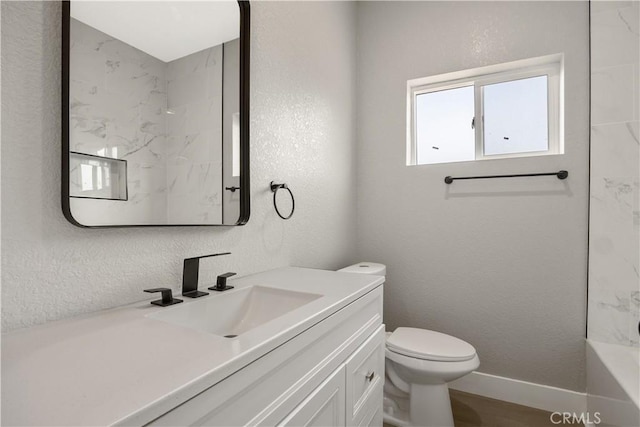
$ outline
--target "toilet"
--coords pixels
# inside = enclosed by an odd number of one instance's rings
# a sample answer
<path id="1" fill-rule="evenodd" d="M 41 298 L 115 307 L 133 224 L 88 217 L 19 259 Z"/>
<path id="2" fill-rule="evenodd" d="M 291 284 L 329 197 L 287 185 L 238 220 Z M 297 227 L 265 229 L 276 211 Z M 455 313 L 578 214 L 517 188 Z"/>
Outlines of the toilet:
<path id="1" fill-rule="evenodd" d="M 479 367 L 479 359 L 474 347 L 465 341 L 443 333 L 424 329 L 407 327 L 398 327 L 394 332 L 386 332 L 384 402 L 384 422 L 399 427 L 410 426 L 433 427 L 454 426 L 449 396 L 448 383 L 470 373 Z M 386 275 L 386 266 L 382 264 L 363 262 L 338 270 L 342 272 L 381 275 Z"/>

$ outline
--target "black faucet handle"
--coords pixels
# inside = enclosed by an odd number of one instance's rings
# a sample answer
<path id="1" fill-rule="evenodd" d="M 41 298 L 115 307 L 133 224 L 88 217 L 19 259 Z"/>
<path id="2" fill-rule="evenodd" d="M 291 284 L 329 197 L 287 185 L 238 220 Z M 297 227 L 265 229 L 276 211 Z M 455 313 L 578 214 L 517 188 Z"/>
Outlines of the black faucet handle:
<path id="1" fill-rule="evenodd" d="M 151 304 L 162 306 L 168 306 L 184 302 L 180 299 L 173 298 L 172 291 L 170 288 L 153 288 L 151 289 L 145 289 L 144 292 L 151 293 L 155 293 L 160 292 L 162 296 L 162 299 L 158 300 L 151 301 Z"/>
<path id="2" fill-rule="evenodd" d="M 234 272 L 227 272 L 227 273 L 217 276 L 216 286 L 207 288 L 210 290 L 220 291 L 224 291 L 229 290 L 235 288 L 232 286 L 228 286 L 226 283 L 228 278 L 237 274 Z"/>

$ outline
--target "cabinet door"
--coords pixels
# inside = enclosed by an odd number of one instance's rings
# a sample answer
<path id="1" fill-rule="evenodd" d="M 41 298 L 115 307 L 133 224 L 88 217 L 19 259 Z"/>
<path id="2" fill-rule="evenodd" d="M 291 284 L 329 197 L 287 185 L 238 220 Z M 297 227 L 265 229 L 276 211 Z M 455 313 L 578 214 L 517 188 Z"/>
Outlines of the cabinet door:
<path id="1" fill-rule="evenodd" d="M 367 417 L 363 417 L 360 424 L 357 426 L 362 427 L 378 427 L 383 426 L 383 411 L 382 406 L 373 410 Z"/>
<path id="2" fill-rule="evenodd" d="M 345 367 L 343 366 L 337 370 L 317 388 L 298 406 L 278 425 L 280 426 L 315 426 L 319 427 L 334 426 L 345 426 Z"/>

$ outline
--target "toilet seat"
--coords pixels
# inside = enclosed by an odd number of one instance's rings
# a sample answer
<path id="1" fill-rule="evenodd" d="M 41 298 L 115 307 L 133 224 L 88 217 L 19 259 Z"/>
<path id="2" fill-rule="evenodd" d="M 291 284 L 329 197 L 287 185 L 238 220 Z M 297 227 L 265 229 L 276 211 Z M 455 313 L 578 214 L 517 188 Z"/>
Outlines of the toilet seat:
<path id="1" fill-rule="evenodd" d="M 419 381 L 423 383 L 434 384 L 444 384 L 465 374 L 474 371 L 479 365 L 479 359 L 476 353 L 470 360 L 460 361 L 436 361 L 416 358 L 407 356 L 394 352 L 388 348 L 384 351 L 386 359 L 395 363 L 395 368 L 398 372 L 408 370 L 412 372 L 411 377 L 411 381 L 404 381 L 408 383 L 415 383 Z"/>
<path id="2" fill-rule="evenodd" d="M 447 362 L 458 362 L 472 360 L 476 355 L 475 348 L 467 342 L 449 335 L 429 330 L 416 328 L 401 327 L 396 329 L 393 333 L 387 335 L 386 347 L 390 351 L 408 357 L 423 360 Z"/>

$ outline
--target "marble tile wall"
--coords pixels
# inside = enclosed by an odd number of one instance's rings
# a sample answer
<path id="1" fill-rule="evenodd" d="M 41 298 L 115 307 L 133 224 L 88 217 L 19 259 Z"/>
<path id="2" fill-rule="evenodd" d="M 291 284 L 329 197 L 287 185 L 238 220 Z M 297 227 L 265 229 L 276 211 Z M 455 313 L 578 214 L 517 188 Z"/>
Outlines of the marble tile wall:
<path id="1" fill-rule="evenodd" d="M 191 224 L 222 223 L 222 86 L 223 82 L 222 73 L 223 46 L 219 45 L 167 63 L 167 79 L 168 101 L 167 128 L 168 132 L 167 149 L 167 215 L 170 223 Z"/>
<path id="2" fill-rule="evenodd" d="M 222 222 L 222 149 L 221 145 L 222 123 L 222 44 L 166 63 L 72 18 L 70 102 L 70 148 L 74 151 L 127 160 L 128 201 L 95 200 L 71 198 L 72 214 L 81 223 L 91 225 L 116 224 L 198 224 Z"/>
<path id="3" fill-rule="evenodd" d="M 591 1 L 591 166 L 588 325 L 588 338 L 604 342 L 636 346 L 640 345 L 638 326 L 640 315 L 640 128 L 639 86 L 640 66 L 640 2 Z"/>
<path id="4" fill-rule="evenodd" d="M 165 112 L 167 104 L 166 64 L 159 60 L 79 21 L 71 19 L 70 89 L 70 149 L 74 151 L 127 160 L 128 201 L 118 201 L 82 199 L 72 199 L 72 211 L 75 218 L 82 223 L 96 225 L 113 223 L 124 224 L 164 224 L 167 219 L 166 157 L 167 153 Z"/>

